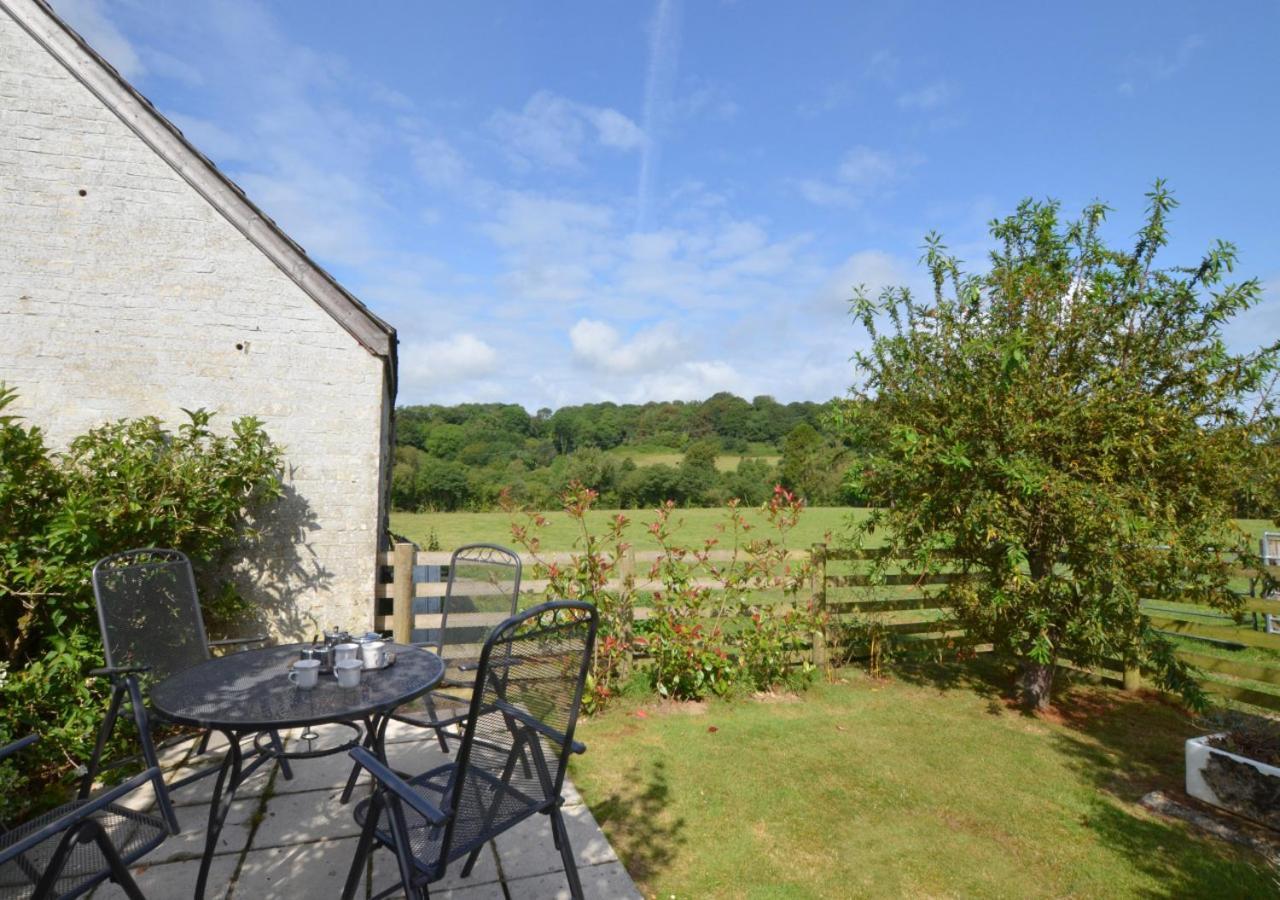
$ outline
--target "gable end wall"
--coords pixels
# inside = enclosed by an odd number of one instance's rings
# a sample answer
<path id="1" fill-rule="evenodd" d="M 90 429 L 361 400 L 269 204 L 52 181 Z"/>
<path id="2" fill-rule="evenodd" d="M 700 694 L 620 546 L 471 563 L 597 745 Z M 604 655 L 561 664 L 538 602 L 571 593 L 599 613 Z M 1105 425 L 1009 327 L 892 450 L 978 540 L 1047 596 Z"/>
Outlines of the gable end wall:
<path id="1" fill-rule="evenodd" d="M 370 353 L 6 14 L 0 9 L 0 378 L 21 392 L 17 412 L 45 429 L 55 447 L 105 420 L 153 414 L 173 426 L 184 421 L 181 407 L 214 409 L 216 425 L 226 430 L 235 416 L 258 415 L 272 437 L 286 448 L 289 493 L 268 524 L 271 537 L 237 579 L 243 592 L 259 603 L 265 622 L 280 635 L 308 638 L 316 627 L 337 624 L 363 629 L 372 623 L 390 389 L 383 360 Z"/>

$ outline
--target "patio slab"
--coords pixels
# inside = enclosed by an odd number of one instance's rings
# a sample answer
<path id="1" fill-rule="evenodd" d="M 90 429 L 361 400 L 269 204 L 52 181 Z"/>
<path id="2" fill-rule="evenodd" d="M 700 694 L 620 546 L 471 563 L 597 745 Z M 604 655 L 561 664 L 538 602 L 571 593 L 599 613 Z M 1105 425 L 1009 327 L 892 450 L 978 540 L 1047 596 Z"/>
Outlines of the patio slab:
<path id="1" fill-rule="evenodd" d="M 352 763 L 344 753 L 332 756 L 292 761 L 294 779 L 286 781 L 275 764 L 264 765 L 237 793 L 213 860 L 206 898 L 210 900 L 273 897 L 338 897 L 355 850 L 357 830 L 353 815 L 354 804 L 369 793 L 369 778 L 364 774 L 351 804 L 338 802 Z M 461 862 L 453 866 L 445 878 L 432 885 L 432 896 L 460 900 L 540 900 L 570 896 L 561 858 L 552 841 L 549 818 L 538 815 L 486 845 L 470 877 L 461 878 Z M 183 833 L 169 839 L 134 870 L 140 887 L 149 900 L 174 900 L 192 897 L 215 775 L 172 793 Z M 637 898 L 641 897 L 573 785 L 566 781 L 564 816 L 587 898 Z M 450 761 L 429 733 L 393 723 L 388 735 L 388 759 L 393 767 L 417 773 Z M 399 880 L 396 860 L 387 850 L 376 850 L 357 897 L 365 898 Z M 174 779 L 198 767 L 217 763 L 222 744 L 218 751 L 187 758 L 187 764 L 167 775 Z M 93 900 L 115 900 L 126 895 L 110 883 L 92 893 Z M 289 746 L 299 739 L 296 732 L 282 735 Z"/>

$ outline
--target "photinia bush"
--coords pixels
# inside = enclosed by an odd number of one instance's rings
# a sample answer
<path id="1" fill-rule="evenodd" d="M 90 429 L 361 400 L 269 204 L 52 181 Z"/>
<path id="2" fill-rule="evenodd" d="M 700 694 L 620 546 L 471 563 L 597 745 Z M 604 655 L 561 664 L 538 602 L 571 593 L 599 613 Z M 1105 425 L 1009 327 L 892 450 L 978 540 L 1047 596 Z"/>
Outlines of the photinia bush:
<path id="1" fill-rule="evenodd" d="M 96 559 L 134 547 L 169 546 L 187 553 L 203 578 L 202 595 L 211 605 L 205 619 L 213 630 L 245 612 L 245 605 L 230 586 L 212 581 L 212 575 L 245 553 L 254 541 L 253 516 L 281 496 L 282 452 L 253 417 L 237 419 L 226 436 L 210 430 L 211 414 L 203 410 L 187 411 L 188 421 L 171 433 L 155 418 L 123 420 L 98 427 L 73 440 L 65 453 L 50 452 L 41 429 L 4 412 L 14 401 L 17 392 L 0 383 L 0 667 L 6 674 L 0 681 L 0 743 L 38 731 L 43 739 L 23 755 L 22 771 L 0 768 L 0 813 L 56 799 L 57 791 L 44 791 L 88 756 L 104 708 L 103 683 L 86 675 L 89 669 L 103 664 L 90 578 Z"/>

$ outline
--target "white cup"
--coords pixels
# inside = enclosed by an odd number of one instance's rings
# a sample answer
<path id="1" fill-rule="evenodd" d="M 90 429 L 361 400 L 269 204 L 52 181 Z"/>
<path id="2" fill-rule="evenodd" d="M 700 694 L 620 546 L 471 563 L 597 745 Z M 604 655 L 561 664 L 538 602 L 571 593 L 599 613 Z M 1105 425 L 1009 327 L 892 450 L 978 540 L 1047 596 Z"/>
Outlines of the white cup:
<path id="1" fill-rule="evenodd" d="M 335 666 L 345 660 L 359 660 L 360 645 L 355 643 L 340 643 L 335 646 L 334 651 L 334 658 Z"/>
<path id="2" fill-rule="evenodd" d="M 386 665 L 387 657 L 386 644 L 381 641 L 369 641 L 361 645 L 361 652 L 364 669 L 379 669 Z"/>
<path id="3" fill-rule="evenodd" d="M 361 671 L 364 663 L 358 659 L 350 658 L 337 661 L 334 668 L 339 686 L 346 688 L 353 688 L 359 686 Z"/>
<path id="4" fill-rule="evenodd" d="M 311 689 L 317 685 L 320 666 L 320 661 L 313 659 L 300 659 L 294 663 L 293 669 L 288 674 L 288 679 L 301 689 Z"/>

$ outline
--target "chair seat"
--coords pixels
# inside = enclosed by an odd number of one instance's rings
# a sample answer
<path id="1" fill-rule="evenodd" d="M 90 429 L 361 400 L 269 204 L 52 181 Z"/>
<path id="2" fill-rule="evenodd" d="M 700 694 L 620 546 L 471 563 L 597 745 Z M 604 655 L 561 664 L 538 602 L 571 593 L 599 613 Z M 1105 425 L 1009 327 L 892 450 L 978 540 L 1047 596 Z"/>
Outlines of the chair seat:
<path id="1" fill-rule="evenodd" d="M 451 686 L 441 690 L 434 690 L 425 695 L 411 707 L 398 709 L 393 715 L 393 719 L 426 728 L 435 728 L 457 723 L 465 720 L 469 713 L 471 701 L 469 694 L 469 687 Z"/>
<path id="2" fill-rule="evenodd" d="M 477 816 L 456 817 L 449 852 L 444 860 L 440 853 L 445 828 L 433 825 L 409 807 L 404 807 L 411 854 L 418 869 L 431 881 L 441 876 L 447 864 L 464 856 L 522 820 L 547 808 L 549 802 L 530 797 L 509 786 L 504 789 L 499 779 L 472 767 L 467 775 L 465 791 L 471 796 L 457 798 L 462 808 L 487 809 L 496 801 L 492 822 L 486 829 Z M 445 796 L 456 766 L 449 763 L 407 781 L 414 791 L 437 808 L 444 810 L 451 799 Z M 378 841 L 386 846 L 394 846 L 389 820 L 385 816 L 379 820 L 375 833 Z M 363 828 L 373 798 L 365 798 L 355 809 L 356 820 Z"/>
<path id="3" fill-rule="evenodd" d="M 90 817 L 103 828 L 125 864 L 130 865 L 163 842 L 168 833 L 165 824 L 158 818 L 111 803 Z M 0 900 L 30 897 L 39 876 L 46 868 L 61 839 L 61 833 L 44 841 L 21 856 L 0 866 Z M 74 897 L 84 893 L 107 876 L 108 866 L 96 842 L 90 841 L 76 843 L 55 886 L 55 896 Z M 0 835 L 0 849 L 12 846 L 43 827 L 91 802 L 87 800 L 76 800 L 46 812 Z"/>

